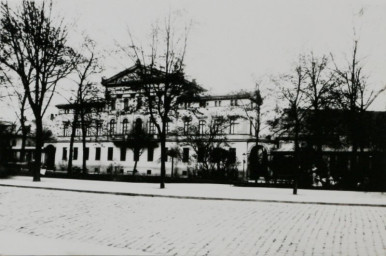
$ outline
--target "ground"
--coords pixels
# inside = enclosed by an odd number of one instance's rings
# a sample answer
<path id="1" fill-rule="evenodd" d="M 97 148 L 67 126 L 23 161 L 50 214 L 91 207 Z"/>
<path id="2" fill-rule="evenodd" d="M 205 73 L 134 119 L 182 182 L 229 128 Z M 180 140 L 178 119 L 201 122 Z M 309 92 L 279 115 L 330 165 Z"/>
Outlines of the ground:
<path id="1" fill-rule="evenodd" d="M 327 205 L 310 204 L 228 201 L 166 198 L 115 195 L 10 187 L 0 187 L 0 232 L 15 232 L 30 236 L 83 243 L 141 251 L 148 255 L 160 254 L 165 255 L 386 255 L 386 207 Z"/>

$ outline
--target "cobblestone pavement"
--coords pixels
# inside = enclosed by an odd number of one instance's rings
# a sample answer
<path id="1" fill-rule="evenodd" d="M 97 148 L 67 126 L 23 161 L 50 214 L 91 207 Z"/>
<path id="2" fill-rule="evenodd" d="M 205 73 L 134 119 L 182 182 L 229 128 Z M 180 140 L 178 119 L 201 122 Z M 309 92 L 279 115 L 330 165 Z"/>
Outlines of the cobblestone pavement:
<path id="1" fill-rule="evenodd" d="M 348 255 L 386 255 L 386 207 L 341 206 L 305 204 L 223 201 L 139 197 L 33 189 L 5 187 L 0 187 L 0 231 L 14 231 L 41 237 L 89 243 L 143 251 L 150 254 L 173 255 Z"/>

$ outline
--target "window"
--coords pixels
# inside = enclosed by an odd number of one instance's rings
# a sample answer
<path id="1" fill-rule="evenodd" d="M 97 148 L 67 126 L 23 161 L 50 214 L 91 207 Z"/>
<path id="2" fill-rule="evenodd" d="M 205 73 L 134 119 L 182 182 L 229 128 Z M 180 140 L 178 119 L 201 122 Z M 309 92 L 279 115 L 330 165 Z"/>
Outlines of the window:
<path id="1" fill-rule="evenodd" d="M 191 103 L 189 102 L 185 102 L 184 105 L 185 110 L 186 109 L 190 107 L 191 107 Z"/>
<path id="2" fill-rule="evenodd" d="M 123 134 L 127 134 L 128 132 L 128 120 L 126 119 L 124 119 L 122 123 L 122 132 Z"/>
<path id="3" fill-rule="evenodd" d="M 204 134 L 205 132 L 205 126 L 206 122 L 204 120 L 200 120 L 199 123 L 199 134 Z"/>
<path id="4" fill-rule="evenodd" d="M 154 157 L 154 148 L 150 147 L 149 147 L 147 151 L 147 160 L 148 162 L 152 162 Z"/>
<path id="5" fill-rule="evenodd" d="M 116 108 L 116 100 L 115 99 L 111 99 L 110 106 L 111 110 L 115 110 Z"/>
<path id="6" fill-rule="evenodd" d="M 63 147 L 62 156 L 62 160 L 67 160 L 67 147 Z"/>
<path id="7" fill-rule="evenodd" d="M 231 120 L 230 123 L 230 132 L 228 133 L 232 134 L 235 134 L 235 129 L 236 121 L 235 120 Z"/>
<path id="8" fill-rule="evenodd" d="M 96 136 L 98 136 L 102 134 L 102 129 L 103 121 L 96 121 Z"/>
<path id="9" fill-rule="evenodd" d="M 121 147 L 120 150 L 120 161 L 126 161 L 126 148 L 125 147 Z"/>
<path id="10" fill-rule="evenodd" d="M 189 160 L 189 148 L 183 148 L 183 157 L 182 161 L 184 162 L 188 162 Z"/>
<path id="11" fill-rule="evenodd" d="M 114 148 L 110 147 L 108 149 L 108 159 L 106 160 L 111 161 L 113 160 L 113 149 Z"/>
<path id="12" fill-rule="evenodd" d="M 184 121 L 184 131 L 183 129 L 184 133 L 184 134 L 188 134 L 189 131 L 190 121 Z"/>
<path id="13" fill-rule="evenodd" d="M 69 122 L 64 122 L 63 125 L 63 136 L 68 136 L 68 134 Z"/>
<path id="14" fill-rule="evenodd" d="M 88 160 L 89 160 L 89 149 L 87 146 L 85 149 L 84 155 L 85 153 L 85 159 Z"/>
<path id="15" fill-rule="evenodd" d="M 200 101 L 200 107 L 206 107 L 206 101 Z"/>
<path id="16" fill-rule="evenodd" d="M 12 142 L 12 144 L 11 144 L 13 147 L 16 146 L 17 142 L 16 139 L 13 139 Z"/>
<path id="17" fill-rule="evenodd" d="M 81 130 L 81 129 L 78 125 L 76 128 L 75 134 L 76 132 L 76 136 L 81 136 L 82 135 Z"/>
<path id="18" fill-rule="evenodd" d="M 149 134 L 155 134 L 155 126 L 153 122 L 149 120 Z"/>
<path id="19" fill-rule="evenodd" d="M 97 147 L 95 153 L 95 160 L 99 161 L 101 157 L 101 148 L 99 147 Z"/>
<path id="20" fill-rule="evenodd" d="M 128 110 L 128 106 L 129 100 L 128 98 L 124 98 L 124 102 L 123 100 L 124 104 L 124 110 Z"/>
<path id="21" fill-rule="evenodd" d="M 78 148 L 76 147 L 74 147 L 73 152 L 73 159 L 76 160 L 78 159 Z"/>
<path id="22" fill-rule="evenodd" d="M 219 133 L 217 134 L 222 134 L 223 132 L 222 125 L 222 121 L 220 119 L 216 119 L 214 122 L 214 128 L 215 132 Z"/>
<path id="23" fill-rule="evenodd" d="M 201 163 L 204 162 L 204 158 L 205 154 L 204 148 L 199 148 L 197 154 L 197 161 Z"/>
<path id="24" fill-rule="evenodd" d="M 137 109 L 140 109 L 142 106 L 142 98 L 141 97 L 137 97 Z"/>
<path id="25" fill-rule="evenodd" d="M 92 134 L 90 126 L 90 124 L 87 124 L 86 128 L 85 126 L 86 131 L 86 135 L 89 136 L 93 135 Z"/>
<path id="26" fill-rule="evenodd" d="M 236 98 L 234 101 L 234 105 L 237 106 L 238 106 L 238 100 Z"/>
<path id="27" fill-rule="evenodd" d="M 229 162 L 233 164 L 236 163 L 236 148 L 229 148 L 229 154 L 230 152 L 229 157 Z"/>
<path id="28" fill-rule="evenodd" d="M 221 106 L 221 101 L 218 101 L 218 106 Z"/>
<path id="29" fill-rule="evenodd" d="M 115 119 L 111 119 L 113 120 L 110 120 L 109 133 L 111 135 L 115 133 L 115 126 L 116 124 Z"/>
<path id="30" fill-rule="evenodd" d="M 142 120 L 139 118 L 137 118 L 135 122 L 135 129 L 137 130 L 141 130 L 142 128 Z"/>
<path id="31" fill-rule="evenodd" d="M 134 159 L 132 160 L 136 161 L 139 161 L 140 155 L 140 150 L 137 148 L 135 148 L 134 151 Z"/>

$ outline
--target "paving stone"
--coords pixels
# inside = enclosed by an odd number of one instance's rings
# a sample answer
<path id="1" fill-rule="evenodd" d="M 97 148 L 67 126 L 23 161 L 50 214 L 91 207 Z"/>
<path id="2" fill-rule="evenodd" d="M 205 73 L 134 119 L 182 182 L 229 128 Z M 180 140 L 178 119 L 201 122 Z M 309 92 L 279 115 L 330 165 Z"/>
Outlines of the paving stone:
<path id="1" fill-rule="evenodd" d="M 139 197 L 46 190 L 6 187 L 0 187 L 0 231 L 9 231 L 66 241 L 70 241 L 121 248 L 126 248 L 151 254 L 172 255 L 381 255 L 386 255 L 386 207 L 374 207 L 300 204 L 224 201 Z"/>

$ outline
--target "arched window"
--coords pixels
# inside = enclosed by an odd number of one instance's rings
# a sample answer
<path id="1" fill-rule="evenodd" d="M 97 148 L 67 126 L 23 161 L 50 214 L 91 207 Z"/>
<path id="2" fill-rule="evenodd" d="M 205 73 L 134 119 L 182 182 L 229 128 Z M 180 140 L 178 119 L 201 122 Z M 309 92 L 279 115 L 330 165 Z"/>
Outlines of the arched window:
<path id="1" fill-rule="evenodd" d="M 137 118 L 135 122 L 135 129 L 138 131 L 142 129 L 142 120 L 139 118 Z"/>
<path id="2" fill-rule="evenodd" d="M 111 119 L 110 121 L 109 128 L 109 134 L 111 135 L 115 133 L 115 127 L 116 123 L 115 119 Z"/>
<path id="3" fill-rule="evenodd" d="M 204 120 L 200 120 L 199 123 L 199 134 L 204 134 L 205 132 L 205 126 L 206 122 Z"/>
<path id="4" fill-rule="evenodd" d="M 150 119 L 148 125 L 149 123 L 149 134 L 155 134 L 155 126 L 154 121 L 153 123 Z"/>
<path id="5" fill-rule="evenodd" d="M 126 119 L 124 119 L 122 123 L 122 132 L 123 134 L 127 134 L 128 132 L 128 120 Z"/>

